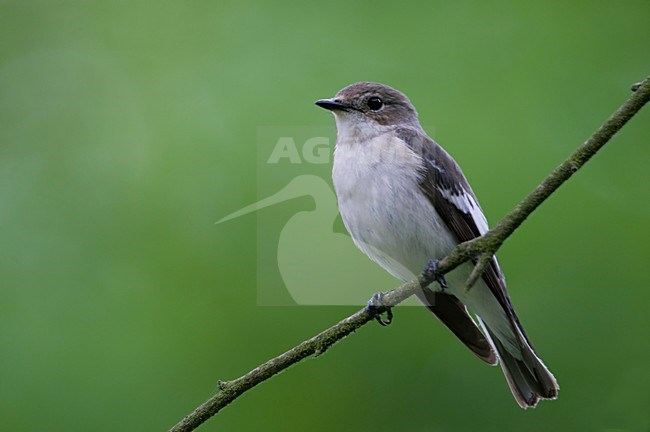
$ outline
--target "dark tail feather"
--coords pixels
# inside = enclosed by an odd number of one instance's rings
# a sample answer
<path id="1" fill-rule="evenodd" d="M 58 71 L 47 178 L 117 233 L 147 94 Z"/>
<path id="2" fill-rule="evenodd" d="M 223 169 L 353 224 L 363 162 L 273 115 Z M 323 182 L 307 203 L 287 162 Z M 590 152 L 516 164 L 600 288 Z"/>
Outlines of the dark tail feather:
<path id="1" fill-rule="evenodd" d="M 464 304 L 458 300 L 455 296 L 432 291 L 427 287 L 416 293 L 419 300 L 446 326 L 477 356 L 485 362 L 491 365 L 497 365 L 497 358 L 492 346 L 478 328 L 475 322 L 468 313 Z"/>
<path id="2" fill-rule="evenodd" d="M 508 352 L 496 336 L 482 321 L 482 325 L 495 348 L 499 356 L 501 366 L 509 386 L 518 404 L 523 408 L 534 408 L 541 399 L 557 399 L 559 387 L 554 377 L 535 353 L 523 334 L 518 337 L 522 360 L 518 359 Z"/>

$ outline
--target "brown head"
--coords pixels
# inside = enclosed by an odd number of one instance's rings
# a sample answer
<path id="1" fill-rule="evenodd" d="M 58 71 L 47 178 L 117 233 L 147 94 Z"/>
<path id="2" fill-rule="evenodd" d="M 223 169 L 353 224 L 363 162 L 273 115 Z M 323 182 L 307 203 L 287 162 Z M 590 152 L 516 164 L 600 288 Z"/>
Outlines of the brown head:
<path id="1" fill-rule="evenodd" d="M 401 125 L 419 125 L 417 112 L 406 95 L 397 90 L 383 84 L 367 82 L 359 82 L 348 86 L 340 90 L 334 98 L 316 101 L 316 105 L 332 111 L 338 116 L 355 117 L 359 120 L 370 120 L 382 126 Z"/>

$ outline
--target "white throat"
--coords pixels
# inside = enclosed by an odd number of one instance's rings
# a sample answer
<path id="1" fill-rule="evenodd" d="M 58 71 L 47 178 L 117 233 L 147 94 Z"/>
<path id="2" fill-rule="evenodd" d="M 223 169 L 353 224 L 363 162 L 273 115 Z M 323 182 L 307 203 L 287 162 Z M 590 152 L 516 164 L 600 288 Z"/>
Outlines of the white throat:
<path id="1" fill-rule="evenodd" d="M 384 126 L 372 120 L 366 118 L 362 116 L 344 112 L 334 112 L 337 129 L 337 145 L 345 145 L 354 142 L 363 142 L 368 141 L 380 135 L 384 134 L 393 128 L 392 126 Z"/>

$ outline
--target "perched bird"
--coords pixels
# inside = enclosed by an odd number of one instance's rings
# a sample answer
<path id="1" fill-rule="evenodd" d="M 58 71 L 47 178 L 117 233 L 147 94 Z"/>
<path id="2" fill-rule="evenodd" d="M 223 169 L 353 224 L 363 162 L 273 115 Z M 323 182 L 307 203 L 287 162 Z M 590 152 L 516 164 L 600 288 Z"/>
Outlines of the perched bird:
<path id="1" fill-rule="evenodd" d="M 419 274 L 432 259 L 443 257 L 460 243 L 482 235 L 488 231 L 488 224 L 475 195 L 458 165 L 446 151 L 427 135 L 421 126 L 415 108 L 404 94 L 388 86 L 376 83 L 360 82 L 343 88 L 333 98 L 320 100 L 315 104 L 333 112 L 338 131 L 333 166 L 333 181 L 343 222 L 357 247 L 394 276 L 406 282 Z M 448 274 L 446 286 L 430 286 L 417 293 L 419 300 L 473 352 L 482 360 L 491 365 L 500 364 L 517 403 L 523 408 L 535 407 L 540 399 L 556 399 L 559 388 L 555 378 L 537 355 L 521 325 L 507 293 L 505 279 L 494 257 L 472 289 L 466 289 L 465 283 L 472 269 L 472 263 L 466 263 Z M 467 307 L 475 314 L 482 333 L 468 312 Z"/>

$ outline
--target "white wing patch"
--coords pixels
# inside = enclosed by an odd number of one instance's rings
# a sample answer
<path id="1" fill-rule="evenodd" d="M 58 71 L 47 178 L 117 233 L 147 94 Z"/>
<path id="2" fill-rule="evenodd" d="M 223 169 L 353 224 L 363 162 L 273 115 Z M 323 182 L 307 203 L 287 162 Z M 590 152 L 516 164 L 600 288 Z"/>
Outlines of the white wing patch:
<path id="1" fill-rule="evenodd" d="M 463 190 L 460 194 L 456 194 L 447 189 L 441 189 L 441 194 L 458 209 L 463 213 L 471 215 L 481 235 L 485 234 L 489 229 L 488 223 L 480 207 L 472 195 Z"/>

